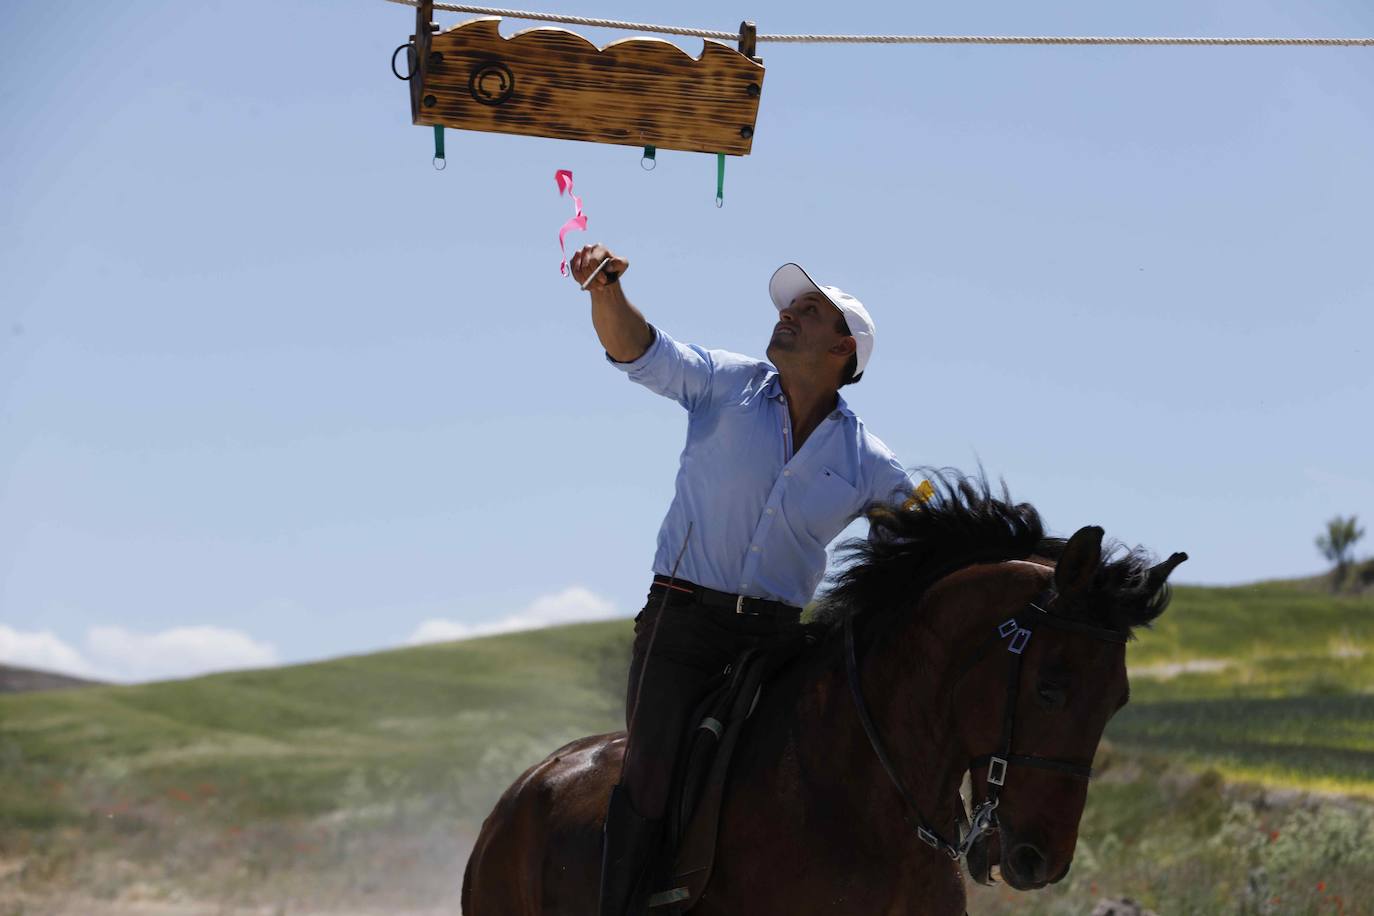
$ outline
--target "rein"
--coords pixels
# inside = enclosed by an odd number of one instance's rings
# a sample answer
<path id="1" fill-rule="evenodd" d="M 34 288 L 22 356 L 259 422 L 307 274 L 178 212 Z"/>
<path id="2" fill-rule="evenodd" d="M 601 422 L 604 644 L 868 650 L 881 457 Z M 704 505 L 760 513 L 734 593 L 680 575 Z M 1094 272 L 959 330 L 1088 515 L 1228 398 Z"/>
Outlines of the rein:
<path id="1" fill-rule="evenodd" d="M 949 842 L 927 821 L 897 773 L 869 712 L 862 692 L 856 651 L 852 616 L 845 617 L 844 624 L 848 680 L 861 723 L 876 756 L 916 822 L 903 810 L 903 817 L 922 841 L 956 860 L 965 857 L 977 840 L 998 830 L 996 812 L 1008 767 L 1013 764 L 1056 771 L 1084 779 L 1092 778 L 1091 767 L 1063 760 L 1011 753 L 1024 652 L 1035 628 L 1043 626 L 1086 635 L 1101 641 L 1123 644 L 1127 642 L 1126 634 L 1049 614 L 1041 605 L 1050 603 L 1042 597 L 1039 604 L 1030 601 L 1022 617 L 1005 620 L 977 651 L 956 683 L 976 667 L 997 644 L 1006 641 L 1006 649 L 1011 656 L 1000 746 L 997 752 L 982 755 L 969 762 L 968 772 L 987 766 L 988 796 L 969 817 L 965 812 L 965 803 L 961 796 L 957 807 L 960 824 L 968 823 L 968 829 L 957 844 Z"/>

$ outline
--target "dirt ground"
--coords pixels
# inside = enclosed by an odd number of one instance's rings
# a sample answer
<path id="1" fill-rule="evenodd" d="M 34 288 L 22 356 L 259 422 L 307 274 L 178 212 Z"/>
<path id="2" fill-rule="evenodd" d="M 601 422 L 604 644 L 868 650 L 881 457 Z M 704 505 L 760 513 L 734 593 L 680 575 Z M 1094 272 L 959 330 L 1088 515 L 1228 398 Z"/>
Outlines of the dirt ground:
<path id="1" fill-rule="evenodd" d="M 224 849 L 210 841 L 220 834 L 189 830 L 147 831 L 122 844 L 98 844 L 77 830 L 65 845 L 21 855 L 0 855 L 0 916 L 460 916 L 458 897 L 461 875 L 475 834 L 470 830 L 447 825 L 427 830 L 409 824 L 397 829 L 344 834 L 317 841 L 315 828 L 242 834 L 242 844 Z M 312 847 L 303 848 L 301 836 L 312 838 Z"/>

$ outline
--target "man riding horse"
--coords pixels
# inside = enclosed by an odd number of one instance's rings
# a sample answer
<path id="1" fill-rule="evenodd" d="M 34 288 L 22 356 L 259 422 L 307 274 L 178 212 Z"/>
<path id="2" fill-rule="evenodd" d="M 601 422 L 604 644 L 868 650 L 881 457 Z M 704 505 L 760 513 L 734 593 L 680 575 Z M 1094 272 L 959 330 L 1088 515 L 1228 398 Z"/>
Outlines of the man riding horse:
<path id="1" fill-rule="evenodd" d="M 863 376 L 874 346 L 874 325 L 862 303 L 838 288 L 817 285 L 798 264 L 784 264 L 771 277 L 768 290 L 779 315 L 767 347 L 768 362 L 721 350 L 682 344 L 650 324 L 628 299 L 618 279 L 629 263 L 599 244 L 583 247 L 570 261 L 573 277 L 590 291 L 593 325 L 610 362 L 638 383 L 681 404 L 689 413 L 687 442 L 681 456 L 675 495 L 660 530 L 648 599 L 636 622 L 626 708 L 630 742 L 604 822 L 600 916 L 643 913 L 648 889 L 644 874 L 659 846 L 675 762 L 688 717 L 705 684 L 748 648 L 767 644 L 795 631 L 801 611 L 825 574 L 827 544 L 872 503 L 907 500 L 912 482 L 889 448 L 866 428 L 837 392 Z"/>

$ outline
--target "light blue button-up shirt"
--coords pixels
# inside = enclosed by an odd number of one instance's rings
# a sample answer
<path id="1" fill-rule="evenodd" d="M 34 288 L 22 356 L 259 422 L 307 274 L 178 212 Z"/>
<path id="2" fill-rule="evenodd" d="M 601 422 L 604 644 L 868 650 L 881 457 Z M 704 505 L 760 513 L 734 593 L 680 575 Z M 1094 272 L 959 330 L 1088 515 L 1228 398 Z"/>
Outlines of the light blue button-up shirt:
<path id="1" fill-rule="evenodd" d="M 777 370 L 766 362 L 734 353 L 681 344 L 655 328 L 655 340 L 641 357 L 630 363 L 611 362 L 638 383 L 681 404 L 689 413 L 687 440 L 680 459 L 675 496 L 659 532 L 653 572 L 668 577 L 686 540 L 676 578 L 726 592 L 781 601 L 800 607 L 810 601 L 826 570 L 826 546 L 873 501 L 903 501 L 911 494 L 912 482 L 893 454 L 840 399 L 836 407 L 794 454 L 790 417 Z"/>

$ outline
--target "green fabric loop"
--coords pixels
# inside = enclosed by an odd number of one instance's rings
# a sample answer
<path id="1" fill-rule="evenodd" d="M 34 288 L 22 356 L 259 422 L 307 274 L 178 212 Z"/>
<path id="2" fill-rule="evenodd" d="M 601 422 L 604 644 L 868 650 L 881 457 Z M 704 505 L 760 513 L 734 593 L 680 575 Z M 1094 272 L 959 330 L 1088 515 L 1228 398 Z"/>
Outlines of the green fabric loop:
<path id="1" fill-rule="evenodd" d="M 717 182 L 716 203 L 717 207 L 723 206 L 723 194 L 725 167 L 725 154 L 717 154 Z"/>
<path id="2" fill-rule="evenodd" d="M 434 125 L 435 145 L 435 156 L 434 158 L 441 161 L 445 159 L 444 134 L 444 128 L 439 125 Z"/>

